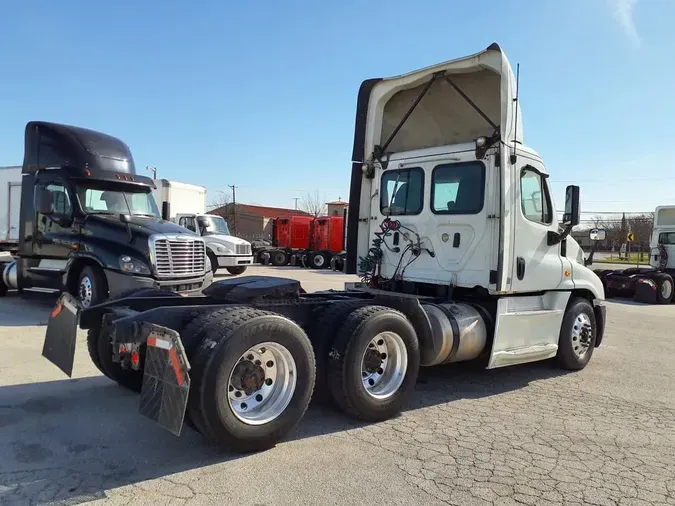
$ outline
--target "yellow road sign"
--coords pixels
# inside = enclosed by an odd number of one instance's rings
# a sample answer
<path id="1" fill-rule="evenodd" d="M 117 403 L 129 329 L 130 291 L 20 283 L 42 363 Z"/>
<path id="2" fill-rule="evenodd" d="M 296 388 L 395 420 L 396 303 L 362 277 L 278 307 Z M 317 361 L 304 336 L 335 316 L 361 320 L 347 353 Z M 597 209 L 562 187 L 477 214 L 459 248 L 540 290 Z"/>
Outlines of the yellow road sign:
<path id="1" fill-rule="evenodd" d="M 629 232 L 627 235 L 627 241 L 630 242 L 634 242 L 635 240 L 635 233 L 633 232 Z"/>

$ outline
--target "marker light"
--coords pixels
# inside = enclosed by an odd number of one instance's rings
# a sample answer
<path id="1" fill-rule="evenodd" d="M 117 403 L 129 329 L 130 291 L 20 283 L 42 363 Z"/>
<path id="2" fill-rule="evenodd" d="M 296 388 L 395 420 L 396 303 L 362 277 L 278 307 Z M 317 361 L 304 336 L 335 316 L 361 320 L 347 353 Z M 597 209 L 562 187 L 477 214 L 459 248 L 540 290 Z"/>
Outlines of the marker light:
<path id="1" fill-rule="evenodd" d="M 477 148 L 484 148 L 487 143 L 487 138 L 483 136 L 479 137 L 478 137 L 475 142 Z"/>

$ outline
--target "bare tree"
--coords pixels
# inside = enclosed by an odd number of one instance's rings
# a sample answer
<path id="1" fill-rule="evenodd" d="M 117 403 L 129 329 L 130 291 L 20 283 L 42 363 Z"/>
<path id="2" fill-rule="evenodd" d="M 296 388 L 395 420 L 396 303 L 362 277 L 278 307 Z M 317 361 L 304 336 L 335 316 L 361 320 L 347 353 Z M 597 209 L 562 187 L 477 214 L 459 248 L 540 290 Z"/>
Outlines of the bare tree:
<path id="1" fill-rule="evenodd" d="M 212 214 L 220 216 L 224 218 L 227 223 L 231 224 L 234 213 L 234 207 L 232 204 L 230 196 L 223 192 L 218 192 L 216 197 L 213 199 L 211 204 L 207 205 L 207 210 L 208 214 Z"/>
<path id="2" fill-rule="evenodd" d="M 321 216 L 327 214 L 327 208 L 326 204 L 321 197 L 319 190 L 315 190 L 314 194 L 309 193 L 304 197 L 302 199 L 300 209 L 310 214 L 315 217 Z"/>

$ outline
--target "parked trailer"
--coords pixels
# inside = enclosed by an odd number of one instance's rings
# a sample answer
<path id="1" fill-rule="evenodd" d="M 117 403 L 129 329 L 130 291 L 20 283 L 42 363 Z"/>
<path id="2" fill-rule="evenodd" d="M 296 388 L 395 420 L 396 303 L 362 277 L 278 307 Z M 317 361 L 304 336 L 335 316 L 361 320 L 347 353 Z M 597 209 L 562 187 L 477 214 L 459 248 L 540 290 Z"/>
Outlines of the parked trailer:
<path id="1" fill-rule="evenodd" d="M 275 218 L 273 222 L 273 246 L 261 248 L 257 252 L 257 256 L 264 264 L 267 260 L 274 266 L 297 265 L 318 269 L 329 268 L 334 256 L 344 251 L 345 231 L 345 222 L 344 217 L 334 216 L 323 216 L 315 218 L 304 216 L 293 216 L 286 218 Z"/>
<path id="2" fill-rule="evenodd" d="M 639 267 L 623 269 L 599 269 L 593 270 L 601 279 L 607 298 L 614 297 L 632 297 L 639 302 L 662 304 L 669 304 L 674 301 L 675 287 L 675 206 L 658 206 L 655 210 L 653 227 L 650 243 L 650 267 Z"/>
<path id="3" fill-rule="evenodd" d="M 19 237 L 20 211 L 21 197 L 21 166 L 11 166 L 9 167 L 0 167 L 0 251 L 12 251 L 18 249 Z"/>
<path id="4" fill-rule="evenodd" d="M 386 420 L 397 414 L 413 391 L 419 368 L 476 359 L 493 368 L 548 359 L 571 371 L 585 368 L 603 337 L 605 322 L 604 292 L 600 279 L 584 265 L 583 253 L 569 233 L 579 222 L 579 187 L 567 186 L 564 219 L 558 222 L 543 159 L 523 144 L 514 74 L 503 51 L 495 43 L 482 52 L 394 78 L 366 80 L 361 86 L 357 106 L 350 199 L 346 272 L 360 274 L 363 282 L 346 285 L 345 290 L 306 294 L 298 282 L 282 278 L 248 276 L 219 281 L 204 289 L 201 296 L 182 297 L 162 292 L 142 291 L 83 310 L 70 294 L 63 295 L 51 313 L 42 354 L 70 376 L 78 326 L 86 330 L 91 359 L 107 377 L 140 393 L 140 413 L 179 435 L 184 420 L 211 441 L 237 451 L 263 450 L 282 440 L 301 419 L 312 397 L 319 396 L 354 418 L 370 422 Z"/>

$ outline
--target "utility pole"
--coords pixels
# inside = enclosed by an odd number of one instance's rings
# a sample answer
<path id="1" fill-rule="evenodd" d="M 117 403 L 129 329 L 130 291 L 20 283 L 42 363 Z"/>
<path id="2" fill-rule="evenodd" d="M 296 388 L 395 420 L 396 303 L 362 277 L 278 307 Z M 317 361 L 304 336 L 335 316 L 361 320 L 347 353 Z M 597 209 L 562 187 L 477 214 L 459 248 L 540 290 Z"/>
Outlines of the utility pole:
<path id="1" fill-rule="evenodd" d="M 232 189 L 233 217 L 233 233 L 236 237 L 237 232 L 236 223 L 236 192 L 235 194 L 236 186 L 234 185 L 227 185 Z"/>
<path id="2" fill-rule="evenodd" d="M 157 168 L 153 166 L 146 166 L 146 170 L 147 170 L 153 173 L 153 180 L 156 180 L 157 178 Z"/>
<path id="3" fill-rule="evenodd" d="M 299 198 L 294 198 L 295 202 L 295 210 L 299 209 L 298 208 L 298 202 Z"/>

